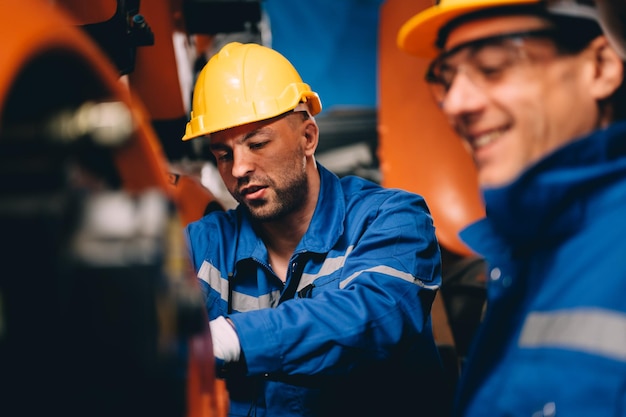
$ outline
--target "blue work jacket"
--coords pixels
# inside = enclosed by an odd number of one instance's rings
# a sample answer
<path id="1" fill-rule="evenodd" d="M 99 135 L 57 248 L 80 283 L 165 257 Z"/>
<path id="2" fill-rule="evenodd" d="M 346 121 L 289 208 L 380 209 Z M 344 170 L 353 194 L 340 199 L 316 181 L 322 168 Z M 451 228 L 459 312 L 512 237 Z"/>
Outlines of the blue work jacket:
<path id="1" fill-rule="evenodd" d="M 508 186 L 484 191 L 487 218 L 471 226 L 461 234 L 463 239 L 489 261 L 488 308 L 464 370 L 455 408 L 456 416 L 593 417 L 626 416 L 626 123 L 621 123 L 571 143 L 541 160 Z"/>
<path id="2" fill-rule="evenodd" d="M 225 375 L 230 398 L 230 416 L 342 416 L 421 415 L 419 411 L 435 407 L 440 388 L 441 366 L 431 329 L 430 309 L 434 294 L 440 283 L 440 254 L 431 217 L 422 197 L 405 191 L 388 189 L 353 176 L 340 179 L 318 163 L 321 185 L 317 206 L 309 227 L 292 255 L 285 285 L 272 271 L 264 243 L 255 232 L 246 211 L 240 206 L 235 210 L 211 213 L 186 228 L 193 263 L 205 296 L 209 320 L 222 315 L 231 317 L 239 336 L 245 367 L 230 366 Z"/>

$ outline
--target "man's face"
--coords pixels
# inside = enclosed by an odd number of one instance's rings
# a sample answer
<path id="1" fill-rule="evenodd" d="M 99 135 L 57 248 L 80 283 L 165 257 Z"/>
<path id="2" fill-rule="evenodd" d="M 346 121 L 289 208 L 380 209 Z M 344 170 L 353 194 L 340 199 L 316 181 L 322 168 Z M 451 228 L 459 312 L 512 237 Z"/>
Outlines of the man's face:
<path id="1" fill-rule="evenodd" d="M 548 22 L 537 16 L 515 16 L 486 18 L 465 23 L 457 27 L 449 34 L 445 47 L 446 52 L 465 43 L 515 32 L 535 32 L 533 36 L 514 38 L 467 47 L 447 56 L 437 68 L 438 74 L 443 74 L 449 82 L 440 101 L 441 108 L 470 151 L 477 167 L 480 185 L 484 187 L 500 186 L 512 181 L 531 164 L 562 145 L 591 131 L 597 125 L 598 113 L 596 98 L 591 95 L 588 82 L 593 76 L 593 68 L 584 57 L 588 50 L 575 55 L 558 55 L 552 40 L 540 31 L 551 28 Z"/>
<path id="2" fill-rule="evenodd" d="M 306 169 L 306 158 L 308 154 L 304 132 L 304 125 L 312 120 L 303 121 L 301 113 L 291 113 L 265 121 L 252 123 L 212 134 L 210 148 L 216 159 L 219 172 L 226 186 L 233 197 L 248 209 L 252 216 L 260 221 L 275 221 L 295 212 L 305 204 L 308 193 L 308 181 Z"/>

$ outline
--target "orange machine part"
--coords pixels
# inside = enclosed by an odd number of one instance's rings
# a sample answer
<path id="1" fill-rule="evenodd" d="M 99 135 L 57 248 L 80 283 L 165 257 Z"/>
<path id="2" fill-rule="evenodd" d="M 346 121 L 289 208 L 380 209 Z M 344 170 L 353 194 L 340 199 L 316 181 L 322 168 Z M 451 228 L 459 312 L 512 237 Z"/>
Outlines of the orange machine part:
<path id="1" fill-rule="evenodd" d="M 76 0 L 52 0 L 52 3 L 62 7 L 70 13 L 77 24 L 82 25 L 92 24 L 107 21 L 113 17 L 117 9 L 117 0 L 98 0 L 94 1 Z"/>
<path id="2" fill-rule="evenodd" d="M 92 41 L 77 27 L 77 23 L 64 11 L 44 1 L 25 1 L 5 3 L 2 7 L 0 22 L 3 32 L 3 46 L 0 50 L 0 60 L 3 64 L 0 68 L 0 98 L 5 97 L 19 71 L 31 58 L 47 51 L 58 50 L 80 57 L 99 79 L 109 93 L 110 98 L 124 103 L 132 110 L 137 126 L 137 133 L 131 142 L 117 152 L 118 167 L 125 186 L 130 192 L 149 187 L 157 187 L 169 194 L 166 163 L 159 141 L 148 122 L 148 116 L 138 99 L 134 99 L 123 84 L 119 82 L 117 73 L 110 62 Z M 0 111 L 4 103 L 0 102 Z"/>
<path id="3" fill-rule="evenodd" d="M 150 46 L 137 48 L 136 53 L 135 69 L 129 75 L 130 84 L 139 95 L 154 120 L 168 120 L 186 117 L 185 108 L 180 85 L 173 39 L 177 22 L 176 17 L 180 12 L 176 10 L 177 3 L 170 0 L 160 1 L 142 1 L 140 7 L 140 12 L 146 19 L 154 35 L 154 44 Z M 179 136 L 171 140 L 180 140 Z"/>
<path id="4" fill-rule="evenodd" d="M 432 99 L 427 85 L 423 80 L 428 61 L 408 55 L 396 46 L 396 36 L 402 24 L 419 11 L 432 5 L 431 0 L 421 0 L 410 2 L 403 0 L 386 0 L 381 7 L 379 45 L 379 155 L 384 186 L 401 188 L 420 194 L 426 199 L 433 215 L 437 236 L 441 246 L 459 255 L 471 255 L 471 251 L 458 237 L 459 231 L 470 223 L 484 216 L 484 208 L 481 200 L 474 167 L 470 157 Z"/>
<path id="5" fill-rule="evenodd" d="M 117 72 L 101 50 L 77 27 L 79 23 L 64 9 L 45 0 L 21 0 L 17 2 L 3 2 L 0 6 L 0 33 L 4 41 L 0 53 L 0 114 L 4 109 L 4 100 L 11 88 L 12 83 L 29 60 L 43 53 L 57 51 L 80 59 L 102 84 L 108 94 L 107 98 L 125 103 L 131 110 L 137 129 L 130 142 L 115 152 L 115 161 L 125 189 L 130 192 L 139 191 L 150 188 L 158 188 L 171 197 L 177 197 L 168 181 L 167 162 L 155 133 L 151 127 L 148 113 L 141 102 L 120 82 Z M 218 401 L 222 401 L 223 393 L 214 391 L 216 386 L 213 371 L 213 359 L 208 331 L 191 341 L 188 384 L 189 401 L 188 417 L 204 417 L 224 415 L 225 411 L 219 409 Z M 181 215 L 186 221 L 196 216 L 197 210 L 191 209 Z M 96 10 L 106 10 L 96 4 L 101 2 L 90 1 L 89 5 Z M 206 199 L 200 199 L 200 204 L 206 204 Z M 102 0 L 102 6 L 111 2 Z"/>

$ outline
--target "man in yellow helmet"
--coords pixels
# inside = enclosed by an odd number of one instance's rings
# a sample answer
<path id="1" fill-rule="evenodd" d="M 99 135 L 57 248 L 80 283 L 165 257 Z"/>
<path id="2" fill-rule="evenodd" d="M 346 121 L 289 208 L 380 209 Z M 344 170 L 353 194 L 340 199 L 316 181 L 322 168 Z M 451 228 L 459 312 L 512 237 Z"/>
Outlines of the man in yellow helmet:
<path id="1" fill-rule="evenodd" d="M 232 416 L 405 416 L 420 412 L 433 417 L 443 410 L 442 369 L 431 328 L 430 307 L 440 281 L 440 255 L 429 210 L 421 197 L 404 191 L 387 189 L 357 177 L 338 178 L 314 160 L 320 134 L 314 116 L 321 111 L 321 100 L 300 77 L 293 66 L 278 52 L 257 44 L 229 43 L 213 56 L 200 73 L 195 86 L 191 116 L 184 139 L 205 137 L 224 183 L 239 205 L 235 210 L 211 213 L 186 228 L 192 262 L 205 296 L 219 376 L 226 378 Z"/>
<path id="2" fill-rule="evenodd" d="M 626 409 L 626 237 L 626 106 L 624 80 L 624 63 L 591 1 L 475 0 L 444 0 L 414 16 L 403 25 L 397 38 L 400 49 L 431 60 L 426 76 L 435 100 L 474 158 L 486 206 L 486 218 L 470 226 L 460 234 L 468 244 L 489 261 L 488 308 L 463 371 L 454 406 L 454 416 L 623 416 Z"/>

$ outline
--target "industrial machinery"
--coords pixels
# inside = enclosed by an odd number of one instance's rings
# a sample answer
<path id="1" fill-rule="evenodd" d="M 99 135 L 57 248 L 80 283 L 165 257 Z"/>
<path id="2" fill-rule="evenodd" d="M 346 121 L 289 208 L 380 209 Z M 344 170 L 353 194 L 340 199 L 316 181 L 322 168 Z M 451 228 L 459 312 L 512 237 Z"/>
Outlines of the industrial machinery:
<path id="1" fill-rule="evenodd" d="M 139 2 L 109 1 L 79 2 L 50 2 L 42 0 L 28 0 L 3 3 L 0 8 L 2 46 L 0 53 L 0 170 L 3 180 L 0 189 L 0 228 L 2 235 L 0 294 L 0 414 L 30 416 L 49 414 L 69 416 L 216 416 L 224 414 L 223 396 L 215 383 L 210 335 L 201 295 L 189 268 L 182 239 L 182 225 L 202 215 L 214 200 L 208 190 L 172 171 L 153 123 L 154 117 L 124 76 L 135 70 L 137 48 L 151 44 L 153 33 L 138 10 Z M 107 33 L 118 38 L 115 48 L 105 48 L 97 41 Z M 193 192 L 194 200 L 182 198 L 181 189 Z M 108 22 L 96 30 L 93 26 L 98 20 Z"/>

